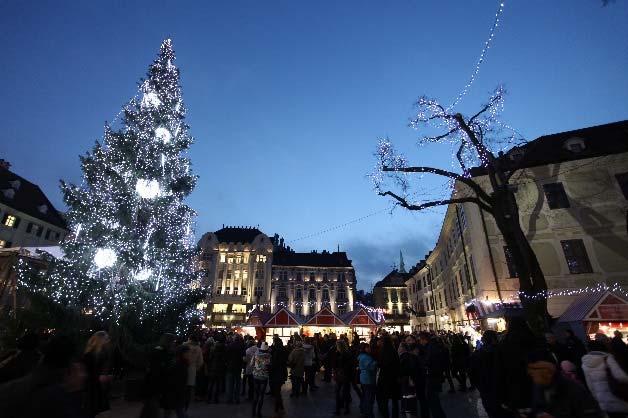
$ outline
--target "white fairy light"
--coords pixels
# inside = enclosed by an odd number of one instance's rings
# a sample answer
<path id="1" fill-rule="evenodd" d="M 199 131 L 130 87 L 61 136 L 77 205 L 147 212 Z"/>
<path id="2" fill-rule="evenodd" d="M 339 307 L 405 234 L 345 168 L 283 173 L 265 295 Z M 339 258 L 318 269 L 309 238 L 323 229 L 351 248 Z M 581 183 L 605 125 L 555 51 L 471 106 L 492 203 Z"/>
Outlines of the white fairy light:
<path id="1" fill-rule="evenodd" d="M 136 184 L 136 190 L 138 194 L 139 194 L 141 198 L 150 199 L 154 199 L 160 195 L 160 186 L 158 181 L 156 180 L 139 179 Z"/>
<path id="2" fill-rule="evenodd" d="M 144 108 L 150 108 L 148 107 L 156 108 L 160 106 L 161 104 L 161 99 L 160 101 L 158 94 L 153 91 L 149 91 L 145 93 L 144 94 L 141 101 L 141 107 Z"/>
<path id="3" fill-rule="evenodd" d="M 152 270 L 148 268 L 144 268 L 135 273 L 134 276 L 135 280 L 140 281 L 145 281 L 149 279 L 152 275 L 153 274 Z"/>
<path id="4" fill-rule="evenodd" d="M 94 263 L 98 269 L 108 268 L 113 266 L 117 260 L 117 255 L 112 249 L 108 248 L 98 248 L 94 256 Z"/>
<path id="5" fill-rule="evenodd" d="M 163 127 L 158 127 L 155 131 L 155 137 L 160 140 L 165 144 L 169 143 L 172 137 L 171 133 L 167 128 Z"/>

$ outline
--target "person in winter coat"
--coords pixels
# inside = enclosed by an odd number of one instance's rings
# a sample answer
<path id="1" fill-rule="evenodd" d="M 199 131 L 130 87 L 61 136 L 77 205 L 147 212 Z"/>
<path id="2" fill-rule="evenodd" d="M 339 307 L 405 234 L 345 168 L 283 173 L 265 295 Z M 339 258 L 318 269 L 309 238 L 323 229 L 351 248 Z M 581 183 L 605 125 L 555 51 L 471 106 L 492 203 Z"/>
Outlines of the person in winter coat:
<path id="1" fill-rule="evenodd" d="M 226 370 L 226 352 L 223 335 L 217 335 L 216 340 L 212 348 L 208 354 L 208 358 L 206 364 L 206 368 L 208 380 L 207 403 L 211 403 L 213 399 L 213 403 L 219 403 L 220 392 L 222 394 Z"/>
<path id="2" fill-rule="evenodd" d="M 173 367 L 174 361 L 175 336 L 171 334 L 163 334 L 160 339 L 159 343 L 150 352 L 148 356 L 148 364 L 144 388 L 144 401 L 140 416 L 142 418 L 156 418 L 160 417 L 160 402 L 165 392 L 169 370 Z"/>
<path id="3" fill-rule="evenodd" d="M 399 412 L 400 387 L 399 380 L 400 372 L 399 359 L 391 338 L 388 334 L 382 338 L 382 345 L 377 362 L 379 366 L 379 374 L 377 382 L 376 395 L 380 414 L 385 418 L 399 418 Z M 391 411 L 388 406 L 389 400 L 391 403 Z"/>
<path id="4" fill-rule="evenodd" d="M 583 386 L 562 376 L 556 363 L 555 354 L 546 349 L 530 352 L 527 370 L 533 382 L 532 408 L 528 415 L 530 417 L 575 418 L 603 418 L 604 416 L 597 402 Z"/>
<path id="5" fill-rule="evenodd" d="M 370 353 L 371 352 L 370 345 L 366 343 L 362 343 L 360 346 L 360 353 L 358 357 L 359 370 L 360 374 L 359 379 L 363 395 L 360 404 L 360 413 L 366 418 L 373 418 L 373 406 L 376 394 L 376 385 L 377 363 Z"/>
<path id="6" fill-rule="evenodd" d="M 302 342 L 298 340 L 294 342 L 294 348 L 289 355 L 288 360 L 288 365 L 291 369 L 291 373 L 292 391 L 290 397 L 298 397 L 301 391 L 301 385 L 303 381 L 304 372 L 305 356 L 305 352 L 302 346 Z"/>
<path id="7" fill-rule="evenodd" d="M 274 399 L 274 407 L 275 413 L 280 414 L 284 412 L 283 400 L 281 394 L 281 388 L 287 379 L 288 378 L 287 363 L 287 353 L 282 341 L 277 335 L 273 339 L 273 344 L 271 348 L 271 364 L 269 378 L 270 391 Z"/>
<path id="8" fill-rule="evenodd" d="M 7 358 L 0 362 L 0 384 L 6 382 L 25 376 L 33 370 L 38 364 L 41 357 L 39 350 L 39 339 L 36 333 L 27 333 L 17 341 L 17 351 Z"/>
<path id="9" fill-rule="evenodd" d="M 442 390 L 442 385 L 448 354 L 443 344 L 426 332 L 419 333 L 419 342 L 422 347 L 421 354 L 426 373 L 426 398 L 432 418 L 445 418 L 446 416 L 442 408 L 440 401 L 440 393 Z"/>
<path id="10" fill-rule="evenodd" d="M 355 368 L 353 359 L 347 343 L 342 338 L 336 341 L 336 350 L 335 363 L 333 366 L 333 373 L 336 384 L 336 408 L 335 412 L 338 416 L 344 407 L 344 413 L 349 415 L 350 409 L 350 401 L 351 380 L 353 377 Z"/>
<path id="11" fill-rule="evenodd" d="M 176 348 L 175 362 L 167 372 L 166 383 L 163 397 L 161 403 L 164 413 L 164 418 L 169 418 L 174 412 L 178 418 L 186 418 L 185 408 L 188 389 L 188 376 L 189 366 L 191 362 L 191 351 L 190 346 L 184 344 Z"/>
<path id="12" fill-rule="evenodd" d="M 109 347 L 109 335 L 104 331 L 98 331 L 91 336 L 87 343 L 83 358 L 87 374 L 85 399 L 87 412 L 88 416 L 93 417 L 102 412 L 110 409 L 109 402 L 109 388 L 113 377 L 111 371 L 111 357 Z"/>
<path id="13" fill-rule="evenodd" d="M 613 355 L 609 354 L 607 347 L 604 343 L 597 339 L 590 344 L 591 351 L 582 358 L 582 368 L 587 385 L 593 396 L 596 399 L 602 410 L 608 414 L 609 418 L 622 417 L 628 416 L 628 401 L 620 398 L 613 393 L 609 384 L 609 375 L 617 381 L 624 383 L 628 383 L 628 374 L 621 367 Z"/>
<path id="14" fill-rule="evenodd" d="M 515 411 L 522 409 L 529 408 L 531 403 L 532 383 L 527 371 L 527 354 L 532 351 L 536 345 L 536 339 L 524 319 L 519 317 L 511 317 L 508 322 L 508 329 L 502 341 L 497 345 L 495 353 L 495 367 L 496 375 L 497 401 L 499 405 L 504 405 L 510 410 Z"/>
<path id="15" fill-rule="evenodd" d="M 185 410 L 187 411 L 194 395 L 197 381 L 197 371 L 200 370 L 204 363 L 202 350 L 199 344 L 198 338 L 194 335 L 190 335 L 184 345 L 190 348 L 189 359 L 189 368 L 187 374 L 187 390 L 185 402 Z"/>
<path id="16" fill-rule="evenodd" d="M 252 413 L 258 417 L 261 417 L 261 411 L 269 378 L 271 365 L 271 356 L 269 352 L 269 347 L 266 342 L 262 342 L 259 349 L 252 358 L 253 364 L 252 371 L 254 382 L 255 391 L 254 400 L 252 404 Z"/>
<path id="17" fill-rule="evenodd" d="M 472 354 L 470 361 L 471 365 L 470 380 L 472 385 L 478 389 L 483 406 L 489 418 L 498 418 L 503 417 L 505 413 L 497 401 L 497 394 L 495 368 L 495 354 L 497 343 L 497 333 L 492 330 L 486 330 L 482 336 L 482 342 L 481 347 Z"/>
<path id="18" fill-rule="evenodd" d="M 305 377 L 303 387 L 303 393 L 306 394 L 309 388 L 310 391 L 314 391 L 318 389 L 315 383 L 315 374 L 316 376 L 315 364 L 316 352 L 312 337 L 307 337 L 303 346 L 304 351 L 305 355 L 304 363 Z"/>
<path id="19" fill-rule="evenodd" d="M 413 336 L 408 336 L 405 341 L 400 344 L 398 348 L 400 367 L 401 389 L 401 407 L 403 412 L 406 416 L 410 415 L 415 416 L 417 412 L 417 377 L 419 373 L 419 360 L 414 351 L 416 345 Z"/>
<path id="20" fill-rule="evenodd" d="M 252 370 L 253 365 L 252 363 L 252 359 L 254 355 L 258 350 L 258 346 L 254 340 L 249 340 L 247 347 L 245 351 L 245 355 L 244 359 L 245 365 L 243 389 L 242 395 L 244 395 L 244 389 L 247 388 L 247 400 L 252 401 L 254 394 L 254 386 Z"/>
<path id="21" fill-rule="evenodd" d="M 467 378 L 467 371 L 470 354 L 470 349 L 467 343 L 463 338 L 462 335 L 454 335 L 450 338 L 452 342 L 451 347 L 451 358 L 452 362 L 451 364 L 452 370 L 459 384 L 459 390 L 463 392 L 467 390 L 467 386 L 466 382 Z"/>
<path id="22" fill-rule="evenodd" d="M 234 334 L 231 341 L 227 347 L 225 355 L 226 359 L 226 391 L 227 403 L 234 403 L 239 404 L 239 402 L 243 360 L 244 354 L 244 345 L 242 336 L 238 334 Z"/>

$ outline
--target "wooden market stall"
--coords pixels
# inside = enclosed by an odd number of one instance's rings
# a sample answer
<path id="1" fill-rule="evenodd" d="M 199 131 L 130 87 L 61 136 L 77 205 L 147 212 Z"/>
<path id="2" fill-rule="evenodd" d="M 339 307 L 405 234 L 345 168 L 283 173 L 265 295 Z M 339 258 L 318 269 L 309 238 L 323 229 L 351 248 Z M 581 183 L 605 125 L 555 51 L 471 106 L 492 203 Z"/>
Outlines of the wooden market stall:
<path id="1" fill-rule="evenodd" d="M 313 336 L 317 333 L 320 333 L 321 335 L 333 333 L 337 335 L 350 333 L 350 329 L 344 321 L 339 316 L 335 314 L 327 307 L 324 307 L 316 313 L 303 324 L 303 333 L 308 336 Z"/>
<path id="2" fill-rule="evenodd" d="M 241 329 L 243 334 L 247 334 L 253 336 L 259 340 L 264 340 L 266 337 L 266 327 L 265 322 L 269 319 L 270 315 L 268 312 L 261 311 L 259 308 L 255 308 L 250 312 L 245 324 Z"/>
<path id="3" fill-rule="evenodd" d="M 282 307 L 265 322 L 266 334 L 266 341 L 270 344 L 272 343 L 272 339 L 275 334 L 279 336 L 286 345 L 291 336 L 295 333 L 300 334 L 302 323 L 303 325 L 303 320 L 295 314 L 291 312 L 287 309 Z"/>
<path id="4" fill-rule="evenodd" d="M 618 292 L 604 291 L 585 294 L 575 299 L 558 320 L 559 327 L 570 328 L 582 339 L 590 338 L 594 338 L 596 333 L 602 333 L 612 338 L 614 331 L 620 331 L 625 337 L 628 332 L 628 297 Z"/>
<path id="5" fill-rule="evenodd" d="M 350 312 L 342 317 L 344 323 L 350 328 L 352 333 L 356 333 L 360 338 L 360 340 L 369 341 L 372 332 L 374 335 L 381 324 L 364 308 L 362 307 L 358 309 Z"/>

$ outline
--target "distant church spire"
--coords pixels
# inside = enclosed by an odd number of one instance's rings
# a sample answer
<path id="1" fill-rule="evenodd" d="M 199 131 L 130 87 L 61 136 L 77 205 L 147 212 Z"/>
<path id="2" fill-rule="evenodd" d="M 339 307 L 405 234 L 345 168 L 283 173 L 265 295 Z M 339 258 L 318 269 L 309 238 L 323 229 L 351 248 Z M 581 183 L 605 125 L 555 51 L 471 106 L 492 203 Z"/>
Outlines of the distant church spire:
<path id="1" fill-rule="evenodd" d="M 403 257 L 402 251 L 400 251 L 400 260 L 399 267 L 398 271 L 401 273 L 406 273 L 405 266 L 404 262 Z"/>

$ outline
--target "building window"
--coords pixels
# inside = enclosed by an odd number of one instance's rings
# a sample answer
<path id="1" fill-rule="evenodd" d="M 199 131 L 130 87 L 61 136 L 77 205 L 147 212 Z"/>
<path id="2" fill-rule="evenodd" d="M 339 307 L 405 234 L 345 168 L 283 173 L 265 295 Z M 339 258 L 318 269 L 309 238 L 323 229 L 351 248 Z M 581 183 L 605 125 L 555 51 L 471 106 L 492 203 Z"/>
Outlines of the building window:
<path id="1" fill-rule="evenodd" d="M 310 281 L 313 282 L 315 281 L 315 275 L 314 273 L 310 273 Z"/>
<path id="2" fill-rule="evenodd" d="M 226 261 L 226 254 L 224 253 L 220 253 L 220 262 L 225 263 Z"/>
<path id="3" fill-rule="evenodd" d="M 13 228 L 17 228 L 19 224 L 19 218 L 13 215 L 5 215 L 3 222 L 5 226 Z"/>
<path id="4" fill-rule="evenodd" d="M 563 249 L 568 267 L 571 274 L 592 273 L 592 268 L 582 239 L 575 239 L 573 240 L 561 240 L 561 244 Z"/>
<path id="5" fill-rule="evenodd" d="M 288 279 L 288 272 L 286 271 L 280 271 L 279 276 L 280 280 L 285 281 L 289 280 Z"/>
<path id="6" fill-rule="evenodd" d="M 286 292 L 285 287 L 281 286 L 278 289 L 278 298 L 283 299 L 287 298 L 286 297 Z"/>
<path id="7" fill-rule="evenodd" d="M 295 313 L 299 316 L 303 315 L 302 314 L 302 306 L 300 305 L 296 306 L 295 307 Z"/>
<path id="8" fill-rule="evenodd" d="M 262 297 L 263 295 L 264 290 L 263 286 L 257 286 L 255 289 L 255 296 Z"/>
<path id="9" fill-rule="evenodd" d="M 325 273 L 323 275 L 323 281 L 328 281 L 328 275 L 329 274 Z"/>
<path id="10" fill-rule="evenodd" d="M 264 271 L 261 269 L 257 269 L 255 273 L 255 278 L 259 280 L 263 279 L 264 275 Z"/>
<path id="11" fill-rule="evenodd" d="M 228 260 L 228 264 L 233 264 L 234 262 L 234 257 L 230 256 L 227 260 Z"/>
<path id="12" fill-rule="evenodd" d="M 55 240 L 59 240 L 60 236 L 60 234 L 61 233 L 57 232 L 55 234 Z"/>
<path id="13" fill-rule="evenodd" d="M 239 280 L 240 278 L 240 274 L 241 274 L 240 270 L 236 270 L 234 273 L 235 280 Z"/>
<path id="14" fill-rule="evenodd" d="M 302 280 L 302 273 L 297 273 L 296 276 L 296 280 L 299 282 L 303 281 Z"/>
<path id="15" fill-rule="evenodd" d="M 325 289 L 324 287 L 322 295 L 322 300 L 326 302 L 330 300 L 329 295 L 329 291 L 326 287 Z"/>
<path id="16" fill-rule="evenodd" d="M 229 270 L 227 272 L 227 280 L 231 280 L 232 278 L 232 272 L 233 271 Z"/>
<path id="17" fill-rule="evenodd" d="M 225 293 L 226 295 L 230 295 L 231 294 L 230 287 L 231 286 L 226 286 L 225 289 Z"/>
<path id="18" fill-rule="evenodd" d="M 316 298 L 316 290 L 314 288 L 310 288 L 308 297 L 309 301 L 314 301 Z"/>
<path id="19" fill-rule="evenodd" d="M 550 209 L 569 208 L 570 206 L 568 198 L 563 186 L 561 182 L 555 183 L 549 183 L 542 186 L 545 194 L 548 205 Z"/>
<path id="20" fill-rule="evenodd" d="M 624 173 L 620 173 L 615 175 L 621 190 L 623 194 L 625 199 L 628 199 L 628 172 Z"/>
<path id="21" fill-rule="evenodd" d="M 504 246 L 503 248 L 510 278 L 515 278 L 519 277 L 516 265 L 514 261 L 511 249 L 507 246 Z"/>
<path id="22" fill-rule="evenodd" d="M 11 243 L 4 240 L 0 240 L 0 248 L 9 248 L 11 245 Z"/>
<path id="23" fill-rule="evenodd" d="M 342 272 L 338 274 L 338 281 L 343 282 L 345 281 L 345 273 Z"/>
<path id="24" fill-rule="evenodd" d="M 266 256 L 267 255 L 263 255 L 259 254 L 258 256 L 257 254 L 257 262 L 265 263 L 267 259 Z"/>
<path id="25" fill-rule="evenodd" d="M 241 295 L 243 296 L 247 296 L 247 288 L 245 287 L 244 286 L 241 290 Z"/>
<path id="26" fill-rule="evenodd" d="M 295 291 L 295 299 L 300 302 L 301 302 L 303 298 L 302 297 L 302 289 L 300 288 L 296 288 Z"/>
<path id="27" fill-rule="evenodd" d="M 243 270 L 242 272 L 242 276 L 243 280 L 248 280 L 248 270 Z"/>
<path id="28" fill-rule="evenodd" d="M 235 259 L 236 259 L 236 264 L 241 264 L 242 262 L 242 256 L 239 254 L 238 254 Z"/>
<path id="29" fill-rule="evenodd" d="M 337 299 L 340 301 L 345 301 L 346 299 L 346 293 L 344 289 L 339 289 L 337 295 Z"/>

